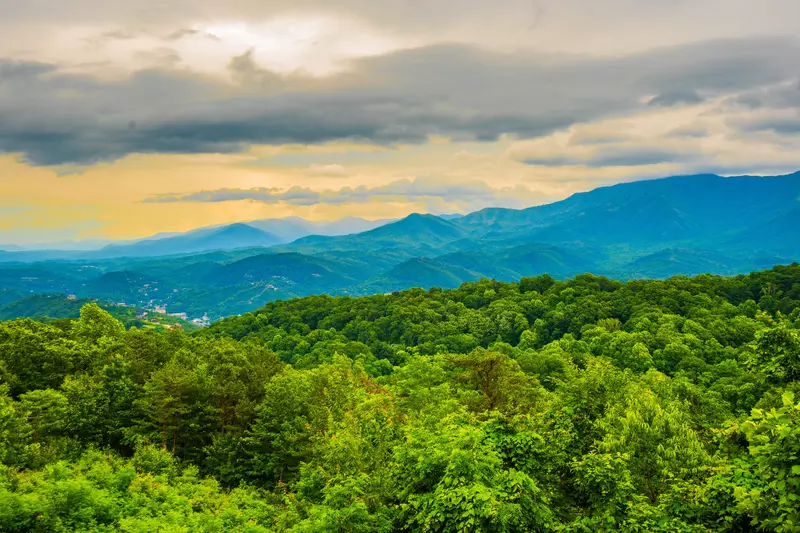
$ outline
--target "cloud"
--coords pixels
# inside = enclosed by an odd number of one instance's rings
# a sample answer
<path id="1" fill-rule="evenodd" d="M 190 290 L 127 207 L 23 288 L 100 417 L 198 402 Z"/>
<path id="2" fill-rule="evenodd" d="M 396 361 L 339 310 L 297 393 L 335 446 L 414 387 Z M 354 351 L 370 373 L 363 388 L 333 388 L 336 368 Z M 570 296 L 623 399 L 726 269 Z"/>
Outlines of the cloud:
<path id="1" fill-rule="evenodd" d="M 796 77 L 798 73 L 795 73 L 795 77 L 783 83 L 770 85 L 752 90 L 733 98 L 729 103 L 733 106 L 738 106 L 753 109 L 784 109 L 791 108 L 796 109 L 800 108 L 800 82 Z"/>
<path id="2" fill-rule="evenodd" d="M 706 137 L 710 135 L 710 131 L 707 127 L 700 124 L 690 124 L 688 125 L 684 125 L 671 130 L 666 135 L 667 137 L 682 138 L 691 138 L 698 139 Z"/>
<path id="3" fill-rule="evenodd" d="M 109 31 L 102 34 L 97 40 L 98 43 L 101 43 L 105 41 L 124 41 L 134 39 L 140 35 L 136 32 L 128 31 L 120 29 L 116 29 L 118 30 Z"/>
<path id="4" fill-rule="evenodd" d="M 0 61 L 0 148 L 11 153 L 21 153 L 33 165 L 82 164 L 118 159 L 132 153 L 235 153 L 252 144 L 312 144 L 343 140 L 381 144 L 426 142 L 431 135 L 442 135 L 458 140 L 492 141 L 507 133 L 523 138 L 543 137 L 576 124 L 645 110 L 647 95 L 703 94 L 710 97 L 754 90 L 790 79 L 800 68 L 800 49 L 789 41 L 772 39 L 713 42 L 652 51 L 625 57 L 562 59 L 491 53 L 470 47 L 450 45 L 420 48 L 357 61 L 352 71 L 327 78 L 279 77 L 259 67 L 249 53 L 234 58 L 229 67 L 239 83 L 235 87 L 218 79 L 171 68 L 143 70 L 119 82 L 64 72 L 49 64 Z"/>
<path id="5" fill-rule="evenodd" d="M 466 182 L 450 182 L 439 180 L 418 178 L 414 180 L 398 180 L 385 185 L 370 187 L 366 186 L 346 187 L 336 190 L 313 190 L 309 188 L 296 186 L 284 190 L 277 188 L 223 189 L 182 194 L 167 194 L 155 195 L 145 199 L 145 203 L 203 202 L 211 203 L 246 200 L 268 204 L 277 204 L 282 203 L 297 206 L 309 206 L 321 204 L 334 205 L 374 202 L 403 202 L 410 203 L 430 201 L 439 201 L 466 206 L 507 205 L 528 205 L 534 193 L 523 186 L 494 188 L 483 182 L 476 181 Z"/>
<path id="6" fill-rule="evenodd" d="M 578 129 L 570 138 L 570 145 L 585 145 L 589 146 L 596 145 L 605 145 L 625 142 L 635 139 L 629 134 L 619 130 L 613 131 L 593 131 L 590 129 Z"/>
<path id="7" fill-rule="evenodd" d="M 776 174 L 792 172 L 800 168 L 800 113 L 796 108 L 777 106 L 752 108 L 739 102 L 752 91 L 745 91 L 734 97 L 722 97 L 697 103 L 663 107 L 657 106 L 621 117 L 574 125 L 567 130 L 539 139 L 512 143 L 506 157 L 534 166 L 538 169 L 569 167 L 570 172 L 586 173 L 602 169 L 615 171 L 633 178 L 709 172 L 724 174 L 749 173 Z M 773 86 L 776 91 L 786 84 L 780 83 Z M 758 92 L 771 93 L 769 89 L 758 88 Z"/>
<path id="8" fill-rule="evenodd" d="M 308 166 L 310 173 L 319 176 L 326 176 L 339 177 L 348 175 L 348 171 L 347 168 L 339 164 L 324 164 L 314 163 Z"/>
<path id="9" fill-rule="evenodd" d="M 541 157 L 530 157 L 522 160 L 527 164 L 532 165 L 555 166 L 566 166 L 581 165 L 591 167 L 622 166 L 641 166 L 680 162 L 688 164 L 695 154 L 686 150 L 671 149 L 655 146 L 627 146 L 623 145 L 605 148 L 584 156 L 574 155 L 557 155 Z"/>
<path id="10" fill-rule="evenodd" d="M 4 85 L 11 85 L 15 83 L 26 82 L 30 82 L 40 76 L 57 70 L 57 66 L 38 62 L 28 62 L 0 60 L 0 82 Z"/>
<path id="11" fill-rule="evenodd" d="M 749 132 L 772 132 L 781 135 L 795 135 L 800 134 L 800 114 L 794 116 L 770 117 L 758 118 L 748 121 L 743 129 Z"/>
<path id="12" fill-rule="evenodd" d="M 173 32 L 166 37 L 166 40 L 170 41 L 174 41 L 190 37 L 198 36 L 215 41 L 219 42 L 220 38 L 213 34 L 209 32 L 202 31 L 197 29 L 183 28 Z"/>
<path id="13" fill-rule="evenodd" d="M 730 126 L 743 134 L 769 132 L 782 136 L 794 136 L 800 133 L 800 82 L 796 79 L 784 83 L 768 86 L 745 92 L 727 101 L 724 110 L 732 116 L 729 122 Z"/>
<path id="14" fill-rule="evenodd" d="M 289 13 L 300 13 L 306 16 L 325 15 L 358 19 L 376 27 L 382 34 L 414 36 L 423 41 L 420 45 L 442 42 L 468 43 L 505 50 L 531 49 L 565 53 L 610 55 L 718 38 L 771 34 L 800 35 L 800 6 L 793 0 L 668 0 L 605 0 L 601 3 L 582 0 L 503 0 L 499 2 L 480 0 L 463 0 L 456 2 L 421 0 L 340 0 L 333 4 L 324 0 L 195 0 L 191 2 L 168 0 L 140 0 L 136 2 L 110 2 L 98 0 L 72 0 L 68 2 L 54 2 L 50 0 L 27 0 L 23 2 L 7 2 L 0 28 L 30 27 L 48 24 L 63 31 L 78 26 L 95 26 L 107 29 L 135 27 L 154 29 L 170 28 L 168 34 L 179 28 L 199 29 L 223 21 L 256 22 L 275 19 Z M 32 42 L 39 37 L 20 32 L 23 37 Z"/>
<path id="15" fill-rule="evenodd" d="M 683 104 L 694 104 L 701 103 L 704 99 L 694 91 L 688 91 L 686 92 L 678 92 L 659 94 L 648 101 L 648 106 L 670 107 Z"/>
<path id="16" fill-rule="evenodd" d="M 464 0 L 457 2 L 370 0 L 225 0 L 141 0 L 134 2 L 28 0 L 7 3 L 0 18 L 0 152 L 0 195 L 9 204 L 65 205 L 90 201 L 103 209 L 85 217 L 108 221 L 108 234 L 131 237 L 161 230 L 269 216 L 401 216 L 410 211 L 462 211 L 494 205 L 527 205 L 622 180 L 705 171 L 772 174 L 800 168 L 800 85 L 800 2 L 793 0 L 603 0 Z M 138 203 L 144 196 L 184 190 L 169 203 Z M 408 176 L 429 177 L 393 188 L 377 185 Z M 69 224 L 72 216 L 53 216 L 53 224 Z M 194 191 L 205 191 L 198 201 L 182 200 Z M 263 182 L 280 189 L 249 189 Z M 225 198 L 251 198 L 257 201 L 211 201 Z M 448 137 L 446 145 L 431 139 Z"/>

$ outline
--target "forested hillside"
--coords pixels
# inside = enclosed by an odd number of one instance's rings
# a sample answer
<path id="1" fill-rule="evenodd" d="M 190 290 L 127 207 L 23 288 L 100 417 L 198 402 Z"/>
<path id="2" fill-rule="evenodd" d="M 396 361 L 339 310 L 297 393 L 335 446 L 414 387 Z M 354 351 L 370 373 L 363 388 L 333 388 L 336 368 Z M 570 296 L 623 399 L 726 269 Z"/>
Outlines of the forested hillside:
<path id="1" fill-rule="evenodd" d="M 26 319 L 0 322 L 0 531 L 493 532 L 545 531 L 800 532 L 800 264 L 734 277 L 703 276 L 624 282 L 584 274 L 564 282 L 545 276 L 523 278 L 516 284 L 481 279 L 452 290 L 420 289 L 359 298 L 316 296 L 271 303 L 258 311 L 222 321 L 198 332 L 128 330 L 95 304 L 84 305 L 79 318 L 48 324 Z"/>
<path id="2" fill-rule="evenodd" d="M 334 224 L 327 225 L 328 235 L 306 235 L 288 244 L 264 229 L 285 231 L 294 221 L 264 221 L 258 228 L 242 224 L 200 229 L 175 236 L 149 239 L 92 252 L 70 252 L 64 257 L 45 251 L 0 252 L 0 304 L 34 294 L 58 292 L 119 302 L 138 307 L 167 306 L 171 312 L 186 312 L 190 318 L 217 318 L 249 312 L 273 301 L 318 294 L 361 296 L 419 287 L 453 288 L 485 277 L 508 282 L 545 273 L 560 280 L 589 272 L 621 280 L 707 273 L 734 275 L 790 263 L 800 258 L 800 173 L 771 177 L 698 175 L 630 182 L 579 193 L 556 203 L 517 210 L 496 208 L 485 209 L 458 217 L 414 213 L 400 220 L 371 226 L 365 221 L 340 227 L 373 227 L 359 233 L 331 236 Z"/>
<path id="3" fill-rule="evenodd" d="M 150 328 L 179 327 L 188 331 L 197 330 L 198 326 L 179 317 L 147 313 L 140 309 L 87 298 L 76 298 L 61 294 L 38 294 L 25 297 L 12 302 L 0 305 L 0 320 L 7 320 L 21 318 L 33 318 L 37 320 L 48 322 L 79 317 L 81 309 L 88 303 L 94 303 L 118 320 L 126 327 Z"/>

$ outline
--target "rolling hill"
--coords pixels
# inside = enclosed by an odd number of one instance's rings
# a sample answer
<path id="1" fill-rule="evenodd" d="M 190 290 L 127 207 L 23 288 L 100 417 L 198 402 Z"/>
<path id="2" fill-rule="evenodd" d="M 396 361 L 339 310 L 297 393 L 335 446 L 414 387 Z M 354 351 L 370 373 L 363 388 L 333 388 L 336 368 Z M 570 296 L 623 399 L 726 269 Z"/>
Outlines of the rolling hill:
<path id="1" fill-rule="evenodd" d="M 520 210 L 502 209 L 487 209 L 470 214 L 455 221 L 481 235 L 492 234 L 496 236 L 532 234 L 544 242 L 581 241 L 602 244 L 625 242 L 645 246 L 692 240 L 715 239 L 766 223 L 777 214 L 797 207 L 800 194 L 800 172 L 791 175 L 772 177 L 739 176 L 727 178 L 715 175 L 678 176 L 669 178 L 624 183 L 575 194 L 559 202 Z"/>
<path id="2" fill-rule="evenodd" d="M 213 285 L 234 285 L 242 283 L 270 283 L 276 285 L 299 285 L 304 288 L 303 292 L 350 285 L 358 281 L 358 271 L 347 274 L 345 265 L 318 258 L 295 253 L 280 253 L 256 255 L 224 265 L 208 273 L 204 278 L 204 282 Z"/>
<path id="3" fill-rule="evenodd" d="M 366 232 L 350 235 L 335 237 L 309 236 L 279 248 L 284 250 L 310 254 L 349 250 L 357 250 L 363 253 L 374 253 L 383 252 L 393 254 L 400 258 L 408 258 L 416 256 L 427 256 L 440 254 L 445 248 L 458 241 L 470 237 L 469 232 L 456 223 L 458 219 L 450 221 L 432 215 L 415 213 L 395 222 L 384 225 Z"/>
<path id="4" fill-rule="evenodd" d="M 347 217 L 343 219 L 327 222 L 308 221 L 298 217 L 288 217 L 281 219 L 264 219 L 247 222 L 249 225 L 278 236 L 282 241 L 287 243 L 310 235 L 331 236 L 336 236 L 353 234 L 371 230 L 394 221 L 391 219 L 369 220 L 357 217 Z"/>
<path id="5" fill-rule="evenodd" d="M 175 236 L 152 240 L 145 240 L 132 244 L 121 246 L 110 245 L 97 252 L 89 253 L 84 257 L 136 257 L 194 253 L 215 250 L 227 250 L 257 247 L 266 247 L 283 242 L 277 236 L 246 224 L 233 224 L 226 226 L 210 229 L 202 229 Z"/>
<path id="6" fill-rule="evenodd" d="M 182 253 L 195 253 L 208 250 L 229 250 L 250 247 L 263 247 L 281 243 L 288 243 L 300 238 L 312 235 L 327 236 L 349 235 L 370 230 L 394 221 L 390 219 L 371 220 L 355 217 L 350 217 L 333 221 L 310 221 L 297 217 L 287 217 L 255 220 L 243 223 L 202 227 L 186 232 L 163 232 L 145 238 L 119 241 L 96 240 L 64 241 L 45 244 L 23 246 L 10 244 L 0 246 L 0 261 L 36 261 L 60 259 L 70 260 L 124 257 L 152 257 Z M 255 232 L 248 228 L 259 230 L 266 235 Z M 447 215 L 454 218 L 459 215 Z"/>
<path id="7" fill-rule="evenodd" d="M 697 175 L 624 183 L 574 195 L 560 202 L 518 210 L 497 208 L 486 209 L 463 216 L 413 214 L 397 221 L 385 221 L 363 232 L 344 235 L 306 235 L 288 244 L 266 229 L 308 231 L 314 224 L 289 220 L 223 226 L 120 245 L 93 252 L 82 252 L 71 260 L 52 261 L 47 252 L 3 252 L 0 267 L 1 300 L 6 302 L 33 293 L 61 292 L 138 305 L 168 305 L 171 311 L 188 311 L 193 318 L 207 312 L 212 317 L 244 312 L 273 300 L 320 293 L 356 295 L 397 290 L 414 286 L 454 287 L 463 282 L 485 277 L 506 281 L 546 273 L 561 279 L 587 272 L 623 279 L 707 273 L 734 274 L 789 263 L 800 257 L 800 173 L 773 177 Z M 344 222 L 339 231 L 351 224 L 367 224 L 357 219 Z"/>

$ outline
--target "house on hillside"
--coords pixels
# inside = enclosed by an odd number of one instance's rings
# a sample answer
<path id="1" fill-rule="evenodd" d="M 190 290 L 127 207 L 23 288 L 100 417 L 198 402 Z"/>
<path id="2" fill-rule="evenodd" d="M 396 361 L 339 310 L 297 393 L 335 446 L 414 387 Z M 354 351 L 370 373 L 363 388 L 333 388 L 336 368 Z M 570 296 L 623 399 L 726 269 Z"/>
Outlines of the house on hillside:
<path id="1" fill-rule="evenodd" d="M 192 319 L 192 323 L 200 327 L 205 327 L 209 326 L 211 321 L 210 320 L 206 313 L 204 313 L 203 317 L 199 318 Z"/>

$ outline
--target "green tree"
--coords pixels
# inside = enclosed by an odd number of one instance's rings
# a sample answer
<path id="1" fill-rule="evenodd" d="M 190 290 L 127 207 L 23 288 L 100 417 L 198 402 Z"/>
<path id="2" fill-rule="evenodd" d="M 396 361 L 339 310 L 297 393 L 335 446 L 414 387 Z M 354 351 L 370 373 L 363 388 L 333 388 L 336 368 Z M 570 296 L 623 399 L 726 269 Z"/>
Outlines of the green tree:
<path id="1" fill-rule="evenodd" d="M 94 303 L 90 303 L 83 306 L 80 311 L 80 318 L 76 321 L 72 327 L 72 334 L 77 338 L 85 342 L 96 343 L 103 337 L 107 337 L 111 339 L 119 339 L 124 335 L 125 331 L 124 326 L 107 312 Z"/>
<path id="2" fill-rule="evenodd" d="M 479 412 L 497 410 L 510 413 L 529 411 L 542 399 L 544 392 L 536 379 L 523 373 L 517 362 L 506 355 L 497 351 L 479 348 L 467 355 L 449 355 L 447 360 L 461 371 L 456 375 L 456 383 L 468 391 L 474 394 L 466 399 L 472 411 Z"/>
<path id="3" fill-rule="evenodd" d="M 48 437 L 59 436 L 65 428 L 67 405 L 67 400 L 62 393 L 49 389 L 31 391 L 20 396 L 20 404 L 22 409 L 27 415 L 28 421 L 32 429 L 32 440 L 37 442 Z"/>
<path id="4" fill-rule="evenodd" d="M 598 452 L 626 457 L 633 485 L 639 493 L 646 495 L 652 504 L 656 504 L 663 493 L 669 489 L 674 480 L 700 478 L 703 474 L 702 469 L 712 463 L 692 425 L 685 404 L 679 401 L 663 402 L 649 389 L 636 385 L 626 391 L 625 400 L 612 406 L 598 425 L 606 433 L 597 444 Z"/>
<path id="5" fill-rule="evenodd" d="M 779 326 L 762 332 L 756 338 L 754 357 L 749 361 L 753 367 L 775 381 L 795 381 L 800 379 L 800 332 L 790 328 L 783 323 Z"/>
<path id="6" fill-rule="evenodd" d="M 0 379 L 9 385 L 9 392 L 16 397 L 22 393 L 33 390 L 59 387 L 65 376 L 75 371 L 85 369 L 87 357 L 84 349 L 75 342 L 67 338 L 62 330 L 55 327 L 28 319 L 0 322 L 0 375 Z"/>
<path id="7" fill-rule="evenodd" d="M 791 392 L 785 392 L 782 398 L 782 406 L 764 411 L 760 409 L 754 409 L 749 420 L 742 425 L 742 429 L 747 437 L 754 471 L 758 481 L 756 487 L 738 487 L 735 495 L 741 506 L 752 518 L 752 523 L 760 529 L 786 533 L 800 531 L 800 403 L 795 404 L 795 395 Z"/>
<path id="8" fill-rule="evenodd" d="M 26 414 L 20 405 L 9 397 L 6 385 L 0 385 L 0 465 L 21 466 L 25 465 L 29 459 L 29 452 L 28 445 L 33 431 L 28 422 Z"/>
<path id="9" fill-rule="evenodd" d="M 143 396 L 136 402 L 145 417 L 145 427 L 151 427 L 156 431 L 163 450 L 169 448 L 174 454 L 177 449 L 179 438 L 197 419 L 198 410 L 203 408 L 201 393 L 201 384 L 196 372 L 173 359 L 162 368 L 154 372 L 149 381 L 144 385 Z"/>
<path id="10" fill-rule="evenodd" d="M 504 469 L 502 459 L 481 428 L 451 419 L 443 422 L 436 432 L 423 428 L 411 428 L 405 444 L 397 448 L 395 459 L 398 465 L 397 480 L 401 505 L 400 528 L 413 531 L 448 532 L 487 532 L 548 531 L 554 518 L 548 507 L 546 495 L 529 476 L 513 468 Z"/>

